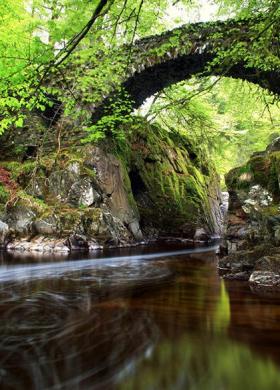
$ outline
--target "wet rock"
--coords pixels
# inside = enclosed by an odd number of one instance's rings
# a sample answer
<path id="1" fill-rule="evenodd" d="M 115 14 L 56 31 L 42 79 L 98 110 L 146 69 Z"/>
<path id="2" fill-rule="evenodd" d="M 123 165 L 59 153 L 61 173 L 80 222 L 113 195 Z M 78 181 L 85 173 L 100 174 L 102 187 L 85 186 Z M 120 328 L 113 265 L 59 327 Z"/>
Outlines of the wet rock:
<path id="1" fill-rule="evenodd" d="M 103 246 L 98 243 L 99 242 L 95 240 L 92 240 L 88 241 L 88 250 L 91 251 L 102 250 L 103 248 Z"/>
<path id="2" fill-rule="evenodd" d="M 259 291 L 264 290 L 280 290 L 280 275 L 274 272 L 270 271 L 254 271 L 251 275 L 249 281 L 250 285 L 252 285 L 252 287 L 257 288 Z"/>
<path id="3" fill-rule="evenodd" d="M 86 236 L 83 236 L 75 234 L 68 238 L 67 243 L 71 251 L 72 250 L 88 250 L 89 246 Z"/>
<path id="4" fill-rule="evenodd" d="M 48 238 L 40 236 L 31 240 L 26 238 L 17 239 L 7 245 L 7 249 L 12 251 L 33 252 L 69 252 L 70 250 L 69 246 L 66 245 L 65 239 Z"/>

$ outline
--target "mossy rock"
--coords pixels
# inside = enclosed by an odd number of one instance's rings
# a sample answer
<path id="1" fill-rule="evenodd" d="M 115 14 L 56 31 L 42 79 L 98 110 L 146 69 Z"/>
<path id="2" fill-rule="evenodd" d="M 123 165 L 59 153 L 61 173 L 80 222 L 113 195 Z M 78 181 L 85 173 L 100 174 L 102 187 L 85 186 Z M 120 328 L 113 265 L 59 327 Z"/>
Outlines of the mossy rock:
<path id="1" fill-rule="evenodd" d="M 249 188 L 252 184 L 254 182 L 254 178 L 250 164 L 251 163 L 248 163 L 243 166 L 232 169 L 225 177 L 225 182 L 228 190 L 244 190 L 249 189 Z"/>
<path id="2" fill-rule="evenodd" d="M 254 181 L 254 183 L 258 184 L 265 188 L 268 188 L 268 183 L 271 165 L 270 159 L 269 159 L 265 156 L 255 156 L 251 158 L 250 159 L 250 168 L 253 175 Z"/>
<path id="3" fill-rule="evenodd" d="M 208 197 L 211 182 L 218 182 L 216 173 L 209 157 L 205 155 L 203 150 L 192 150 L 191 141 L 182 135 L 166 131 L 158 126 L 148 124 L 142 120 L 139 128 L 135 127 L 133 132 L 130 136 L 130 141 L 132 153 L 123 158 L 126 164 L 126 168 L 129 172 L 132 189 L 140 213 L 142 226 L 156 227 L 159 231 L 172 234 L 182 232 L 185 226 L 194 226 L 204 226 L 208 224 L 208 230 L 213 231 L 213 219 Z M 204 165 L 206 175 L 201 172 Z"/>

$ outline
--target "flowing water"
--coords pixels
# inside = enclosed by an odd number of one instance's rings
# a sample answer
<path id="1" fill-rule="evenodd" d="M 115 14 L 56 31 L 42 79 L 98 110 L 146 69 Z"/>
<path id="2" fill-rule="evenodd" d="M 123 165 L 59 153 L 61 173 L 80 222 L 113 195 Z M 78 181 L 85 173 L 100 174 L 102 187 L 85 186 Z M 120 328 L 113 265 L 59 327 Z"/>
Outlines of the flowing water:
<path id="1" fill-rule="evenodd" d="M 201 248 L 193 251 L 179 247 L 162 247 L 158 248 L 141 247 L 133 249 L 108 251 L 93 259 L 88 255 L 80 256 L 77 261 L 77 255 L 38 257 L 0 254 L 0 326 L 1 336 L 0 359 L 0 389 L 71 389 L 162 390 L 166 389 L 215 390 L 271 390 L 280 389 L 280 298 L 259 296 L 253 293 L 246 282 L 225 282 L 217 275 L 215 247 Z"/>

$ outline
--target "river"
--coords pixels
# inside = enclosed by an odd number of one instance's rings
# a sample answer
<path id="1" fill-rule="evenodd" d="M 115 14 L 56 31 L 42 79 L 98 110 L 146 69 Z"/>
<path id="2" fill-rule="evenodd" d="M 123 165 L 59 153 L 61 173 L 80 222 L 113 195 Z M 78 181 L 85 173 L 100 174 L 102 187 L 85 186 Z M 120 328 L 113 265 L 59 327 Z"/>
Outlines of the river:
<path id="1" fill-rule="evenodd" d="M 201 248 L 193 251 L 179 246 L 161 246 L 159 247 L 142 247 L 103 252 L 97 255 L 41 256 L 0 254 L 0 309 L 1 313 L 0 384 L 1 389 L 59 389 L 174 390 L 178 389 L 201 390 L 275 390 L 280 388 L 280 298 L 276 297 L 265 297 L 254 294 L 246 282 L 222 281 L 217 272 L 215 247 Z"/>

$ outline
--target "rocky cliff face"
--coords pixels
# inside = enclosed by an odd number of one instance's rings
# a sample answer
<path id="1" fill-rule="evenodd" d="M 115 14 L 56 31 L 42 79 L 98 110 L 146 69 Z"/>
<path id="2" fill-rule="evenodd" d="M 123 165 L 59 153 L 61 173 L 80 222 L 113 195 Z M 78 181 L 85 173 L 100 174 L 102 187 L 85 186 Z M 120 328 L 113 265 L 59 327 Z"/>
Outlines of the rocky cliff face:
<path id="1" fill-rule="evenodd" d="M 130 152 L 127 157 L 127 164 L 133 193 L 141 218 L 141 226 L 147 234 L 153 230 L 160 235 L 167 235 L 191 238 L 205 238 L 221 234 L 222 216 L 220 206 L 222 201 L 219 186 L 219 180 L 209 156 L 204 152 L 190 143 L 188 139 L 177 134 L 170 133 L 156 126 L 140 122 L 131 135 L 130 144 Z"/>
<path id="2" fill-rule="evenodd" d="M 219 184 L 214 168 L 205 156 L 194 150 L 187 139 L 170 134 L 157 127 L 152 127 L 142 121 L 138 121 L 130 137 L 126 148 L 118 149 L 110 142 L 104 142 L 98 146 L 84 145 L 72 141 L 70 145 L 57 149 L 53 146 L 42 153 L 38 152 L 43 133 L 39 131 L 39 140 L 35 140 L 33 127 L 28 129 L 23 140 L 18 134 L 14 146 L 10 139 L 4 142 L 0 172 L 0 244 L 2 248 L 11 249 L 46 251 L 65 251 L 81 249 L 91 250 L 109 246 L 131 245 L 146 238 L 162 236 L 176 236 L 199 239 L 207 239 L 212 235 L 219 235 L 221 221 Z M 28 145 L 28 131 L 32 133 L 32 144 Z"/>
<path id="3" fill-rule="evenodd" d="M 2 208 L 1 218 L 5 226 L 5 233 L 2 228 L 2 244 L 9 249 L 48 250 L 66 251 L 77 249 L 96 249 L 104 245 L 124 245 L 143 238 L 138 222 L 139 218 L 136 205 L 129 201 L 130 188 L 125 186 L 125 172 L 120 162 L 111 154 L 104 153 L 100 148 L 88 146 L 74 151 L 66 150 L 57 156 L 55 153 L 44 156 L 38 161 L 29 160 L 23 163 L 12 161 L 2 163 L 2 168 L 9 172 L 11 178 L 17 185 L 17 189 L 12 191 L 6 207 Z"/>
<path id="4" fill-rule="evenodd" d="M 280 138 L 278 138 L 263 152 L 255 153 L 244 166 L 236 168 L 229 172 L 226 178 L 226 182 L 230 196 L 226 240 L 229 256 L 220 260 L 220 267 L 227 272 L 226 278 L 250 279 L 251 285 L 276 286 L 280 279 L 280 202 Z"/>

